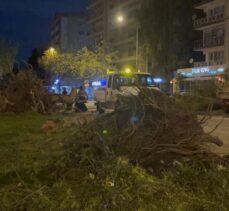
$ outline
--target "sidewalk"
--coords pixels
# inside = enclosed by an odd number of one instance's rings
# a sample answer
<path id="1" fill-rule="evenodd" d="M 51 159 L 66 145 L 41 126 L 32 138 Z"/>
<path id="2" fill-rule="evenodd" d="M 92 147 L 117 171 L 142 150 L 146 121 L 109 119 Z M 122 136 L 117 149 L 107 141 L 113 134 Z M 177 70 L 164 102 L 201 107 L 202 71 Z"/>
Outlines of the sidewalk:
<path id="1" fill-rule="evenodd" d="M 213 151 L 221 155 L 224 155 L 229 154 L 229 119 L 228 117 L 220 116 L 213 116 L 212 118 L 205 123 L 204 128 L 205 132 L 209 133 L 211 131 L 223 120 L 223 121 L 215 131 L 210 135 L 215 136 L 216 136 L 220 138 L 224 143 L 225 144 L 221 147 L 215 147 L 214 146 Z"/>

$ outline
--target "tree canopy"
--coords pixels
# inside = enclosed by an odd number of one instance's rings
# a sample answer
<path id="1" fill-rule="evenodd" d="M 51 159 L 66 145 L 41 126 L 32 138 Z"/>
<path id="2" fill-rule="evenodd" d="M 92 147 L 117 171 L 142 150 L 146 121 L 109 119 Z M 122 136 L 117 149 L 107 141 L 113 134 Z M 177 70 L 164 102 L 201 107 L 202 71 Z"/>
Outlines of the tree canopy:
<path id="1" fill-rule="evenodd" d="M 10 43 L 10 42 L 5 40 L 1 38 L 0 39 L 0 79 L 4 75 L 8 73 L 12 72 L 15 61 L 15 59 L 17 52 L 17 48 Z"/>
<path id="2" fill-rule="evenodd" d="M 169 75 L 170 71 L 174 70 L 185 65 L 190 59 L 193 46 L 193 36 L 194 34 L 192 17 L 194 13 L 194 4 L 198 2 L 198 0 L 177 0 L 144 0 L 142 11 L 140 19 L 144 38 L 144 40 L 148 48 L 148 51 L 152 59 L 154 69 L 161 71 L 166 75 Z"/>
<path id="3" fill-rule="evenodd" d="M 110 66 L 112 59 L 110 55 L 106 54 L 104 45 L 99 45 L 92 49 L 92 50 L 85 47 L 85 48 L 76 52 L 72 52 L 60 53 L 56 50 L 52 49 L 47 50 L 44 55 L 41 59 L 40 62 L 44 68 L 45 67 L 48 70 L 52 71 L 52 72 L 61 74 L 70 73 L 75 75 L 82 79 L 90 79 L 91 77 L 104 75 L 106 71 L 106 69 Z"/>

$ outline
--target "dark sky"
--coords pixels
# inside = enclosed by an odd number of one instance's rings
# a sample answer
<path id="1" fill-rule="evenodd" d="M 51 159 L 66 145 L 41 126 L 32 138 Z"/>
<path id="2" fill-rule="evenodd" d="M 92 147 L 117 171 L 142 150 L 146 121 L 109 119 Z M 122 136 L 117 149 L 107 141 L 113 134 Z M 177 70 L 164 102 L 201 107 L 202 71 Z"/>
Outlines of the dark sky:
<path id="1" fill-rule="evenodd" d="M 26 59 L 30 54 L 32 48 L 48 43 L 50 38 L 50 26 L 51 20 L 53 16 L 56 12 L 84 12 L 86 4 L 86 0 L 0 0 L 0 36 L 8 39 L 15 43 L 19 46 L 19 59 Z"/>

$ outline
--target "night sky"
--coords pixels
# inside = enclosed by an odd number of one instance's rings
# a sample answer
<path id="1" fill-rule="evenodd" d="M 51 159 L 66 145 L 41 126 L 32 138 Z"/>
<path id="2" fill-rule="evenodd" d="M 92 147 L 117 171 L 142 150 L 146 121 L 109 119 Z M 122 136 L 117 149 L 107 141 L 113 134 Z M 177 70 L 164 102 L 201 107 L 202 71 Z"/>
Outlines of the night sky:
<path id="1" fill-rule="evenodd" d="M 48 43 L 50 39 L 50 28 L 51 20 L 53 16 L 56 12 L 84 12 L 86 5 L 86 0 L 0 0 L 0 37 L 6 38 L 19 46 L 19 52 L 18 59 L 27 59 L 31 52 L 31 49 Z"/>

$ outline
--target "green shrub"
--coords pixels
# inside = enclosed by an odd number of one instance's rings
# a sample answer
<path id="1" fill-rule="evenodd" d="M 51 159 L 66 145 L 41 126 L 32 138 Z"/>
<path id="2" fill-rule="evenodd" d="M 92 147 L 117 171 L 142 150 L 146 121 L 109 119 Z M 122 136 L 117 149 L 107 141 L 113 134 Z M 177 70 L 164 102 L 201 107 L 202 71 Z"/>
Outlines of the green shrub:
<path id="1" fill-rule="evenodd" d="M 175 96 L 175 100 L 177 104 L 181 105 L 193 111 L 207 111 L 210 105 L 214 106 L 214 104 L 216 109 L 219 108 L 219 103 L 213 98 L 205 97 L 198 95 L 183 95 L 181 96 L 179 95 Z"/>

